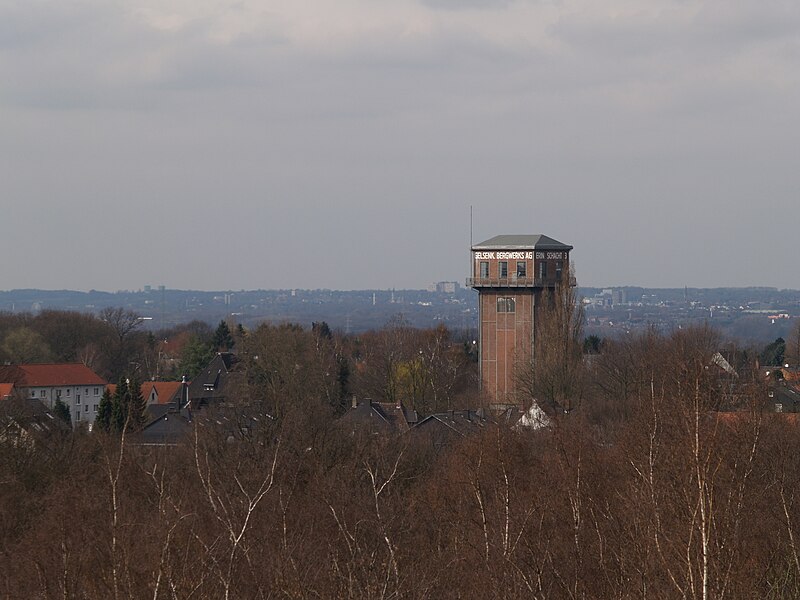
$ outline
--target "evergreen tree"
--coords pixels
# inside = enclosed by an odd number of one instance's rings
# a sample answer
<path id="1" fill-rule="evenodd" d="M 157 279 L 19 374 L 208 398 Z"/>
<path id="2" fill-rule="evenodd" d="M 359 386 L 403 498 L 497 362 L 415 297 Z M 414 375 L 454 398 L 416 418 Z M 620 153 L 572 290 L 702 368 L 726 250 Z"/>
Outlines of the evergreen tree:
<path id="1" fill-rule="evenodd" d="M 110 429 L 115 432 L 119 433 L 123 431 L 128 414 L 128 405 L 129 397 L 128 384 L 126 378 L 122 377 L 119 381 L 116 391 L 114 395 L 112 404 L 111 423 Z"/>
<path id="2" fill-rule="evenodd" d="M 128 406 L 129 415 L 128 422 L 128 431 L 135 431 L 144 426 L 146 419 L 146 408 L 147 404 L 141 392 L 141 385 L 136 377 L 130 381 L 128 388 L 128 395 L 129 393 Z"/>
<path id="3" fill-rule="evenodd" d="M 58 397 L 54 405 L 54 412 L 55 416 L 63 420 L 67 424 L 71 425 L 71 415 L 69 407 Z"/>
<path id="4" fill-rule="evenodd" d="M 226 351 L 230 350 L 235 345 L 235 341 L 227 324 L 224 320 L 221 320 L 215 332 L 213 339 L 214 348 Z"/>
<path id="5" fill-rule="evenodd" d="M 109 432 L 111 427 L 113 404 L 113 398 L 108 388 L 106 388 L 100 401 L 95 421 L 95 427 L 99 429 L 100 431 Z"/>
<path id="6" fill-rule="evenodd" d="M 767 345 L 763 350 L 760 356 L 760 361 L 763 366 L 783 366 L 784 362 L 784 356 L 786 348 L 785 340 L 781 337 L 779 337 L 773 342 Z"/>
<path id="7" fill-rule="evenodd" d="M 338 399 L 339 403 L 338 410 L 345 410 L 347 407 L 347 400 L 350 395 L 350 366 L 345 356 L 337 356 L 338 367 L 338 371 L 336 380 L 339 388 L 339 395 Z"/>
<path id="8" fill-rule="evenodd" d="M 181 355 L 180 372 L 186 375 L 190 380 L 198 374 L 208 365 L 215 355 L 214 348 L 194 335 L 185 346 Z"/>
<path id="9" fill-rule="evenodd" d="M 312 331 L 318 335 L 319 337 L 328 339 L 328 340 L 332 339 L 332 333 L 329 326 L 324 320 L 320 322 L 312 322 Z"/>

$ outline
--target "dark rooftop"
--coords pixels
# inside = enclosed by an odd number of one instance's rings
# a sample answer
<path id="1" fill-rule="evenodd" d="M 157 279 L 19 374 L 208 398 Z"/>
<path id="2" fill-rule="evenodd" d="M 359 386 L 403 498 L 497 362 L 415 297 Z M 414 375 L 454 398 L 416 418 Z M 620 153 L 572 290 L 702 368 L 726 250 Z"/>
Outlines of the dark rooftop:
<path id="1" fill-rule="evenodd" d="M 521 235 L 513 234 L 511 235 L 499 235 L 478 244 L 472 246 L 472 250 L 493 249 L 511 249 L 556 250 L 568 251 L 573 249 L 573 247 L 562 243 L 554 239 L 544 235 L 539 234 L 533 235 Z"/>

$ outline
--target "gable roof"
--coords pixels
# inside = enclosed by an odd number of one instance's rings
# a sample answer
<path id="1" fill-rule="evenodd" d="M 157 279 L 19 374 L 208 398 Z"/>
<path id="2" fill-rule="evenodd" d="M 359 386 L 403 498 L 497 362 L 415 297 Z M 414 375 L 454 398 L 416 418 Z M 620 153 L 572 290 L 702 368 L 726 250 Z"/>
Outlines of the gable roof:
<path id="1" fill-rule="evenodd" d="M 478 244 L 472 246 L 472 250 L 493 249 L 498 249 L 557 250 L 568 251 L 573 249 L 573 247 L 562 243 L 554 239 L 544 235 L 538 234 L 533 235 L 513 234 L 508 235 L 498 235 Z"/>
<path id="2" fill-rule="evenodd" d="M 230 385 L 240 360 L 234 353 L 218 353 L 204 370 L 195 376 L 189 385 L 189 397 L 194 405 L 202 403 L 225 401 L 230 391 Z"/>
<path id="3" fill-rule="evenodd" d="M 31 443 L 30 434 L 43 434 L 48 435 L 58 431 L 67 431 L 71 429 L 69 424 L 58 417 L 38 399 L 23 398 L 4 403 L 0 416 L 0 442 L 9 442 L 13 444 L 26 443 Z"/>
<path id="4" fill-rule="evenodd" d="M 154 417 L 144 428 L 131 436 L 131 443 L 138 445 L 157 445 L 161 446 L 176 445 L 187 437 L 193 426 L 191 419 L 185 411 L 177 412 L 169 411 L 167 406 L 155 405 L 156 409 L 148 406 L 148 413 Z"/>
<path id="5" fill-rule="evenodd" d="M 88 367 L 80 363 L 50 363 L 48 364 L 29 364 L 0 367 L 0 381 L 7 383 L 13 383 L 20 387 L 45 387 L 81 385 L 106 385 L 105 381 Z"/>
<path id="6" fill-rule="evenodd" d="M 401 433 L 407 431 L 411 425 L 417 421 L 417 415 L 415 411 L 409 411 L 401 404 L 375 402 L 368 398 L 359 402 L 340 418 L 339 422 L 344 426 L 351 426 L 355 429 L 359 427 L 368 428 L 374 431 L 381 430 L 387 432 Z"/>
<path id="7" fill-rule="evenodd" d="M 181 391 L 182 382 L 176 381 L 146 381 L 141 384 L 142 395 L 148 402 L 154 388 L 155 390 L 158 404 L 167 404 L 174 400 L 175 396 Z"/>
<path id="8" fill-rule="evenodd" d="M 411 432 L 416 433 L 432 429 L 436 429 L 442 432 L 451 432 L 463 437 L 480 430 L 493 423 L 484 416 L 482 411 L 468 410 L 459 411 L 455 410 L 446 412 L 432 414 L 421 420 L 410 429 Z"/>

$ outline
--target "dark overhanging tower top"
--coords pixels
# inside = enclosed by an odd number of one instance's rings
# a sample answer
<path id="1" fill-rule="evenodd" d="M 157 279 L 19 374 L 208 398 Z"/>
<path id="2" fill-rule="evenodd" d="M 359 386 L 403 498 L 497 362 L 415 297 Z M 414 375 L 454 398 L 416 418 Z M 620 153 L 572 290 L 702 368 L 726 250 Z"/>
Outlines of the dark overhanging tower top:
<path id="1" fill-rule="evenodd" d="M 485 241 L 472 246 L 473 250 L 548 250 L 571 251 L 573 247 L 541 234 L 528 235 L 524 234 L 508 234 L 495 236 Z"/>

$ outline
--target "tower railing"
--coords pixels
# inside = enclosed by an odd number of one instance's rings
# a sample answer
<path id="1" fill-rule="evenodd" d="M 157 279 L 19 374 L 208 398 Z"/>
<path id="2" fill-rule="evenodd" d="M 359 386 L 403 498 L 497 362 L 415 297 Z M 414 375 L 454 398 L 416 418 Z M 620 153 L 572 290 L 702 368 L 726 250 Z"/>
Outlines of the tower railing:
<path id="1" fill-rule="evenodd" d="M 512 276 L 504 278 L 472 277 L 466 279 L 466 287 L 507 288 L 532 287 L 554 287 L 565 278 L 557 278 L 523 277 Z M 572 288 L 576 285 L 576 281 L 575 277 L 570 276 L 567 281 Z"/>

